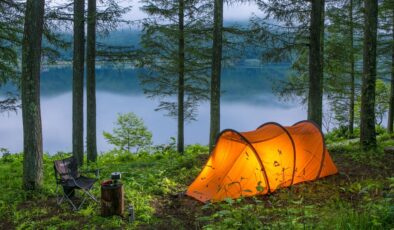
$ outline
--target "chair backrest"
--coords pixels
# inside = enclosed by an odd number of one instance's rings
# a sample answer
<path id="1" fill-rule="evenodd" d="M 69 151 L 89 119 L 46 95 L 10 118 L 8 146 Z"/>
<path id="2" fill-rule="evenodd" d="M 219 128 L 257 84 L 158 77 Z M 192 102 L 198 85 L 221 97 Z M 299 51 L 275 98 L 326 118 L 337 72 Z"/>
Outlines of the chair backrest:
<path id="1" fill-rule="evenodd" d="M 76 159 L 74 157 L 70 157 L 60 160 L 58 160 L 54 161 L 55 176 L 59 175 L 61 180 L 65 181 L 73 178 L 75 179 L 79 177 L 80 176 L 78 172 L 78 167 Z"/>

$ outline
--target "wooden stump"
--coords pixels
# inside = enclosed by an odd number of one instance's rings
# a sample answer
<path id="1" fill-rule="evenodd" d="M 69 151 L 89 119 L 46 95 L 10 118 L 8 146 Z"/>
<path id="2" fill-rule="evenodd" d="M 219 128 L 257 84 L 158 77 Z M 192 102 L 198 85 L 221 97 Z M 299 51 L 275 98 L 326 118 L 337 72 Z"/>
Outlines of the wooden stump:
<path id="1" fill-rule="evenodd" d="M 394 154 L 394 146 L 389 146 L 384 148 L 384 152 L 388 154 Z"/>
<path id="2" fill-rule="evenodd" d="M 123 185 L 121 184 L 112 185 L 112 184 L 101 185 L 101 215 L 103 216 L 107 216 L 116 215 L 123 216 L 124 212 L 124 194 Z"/>

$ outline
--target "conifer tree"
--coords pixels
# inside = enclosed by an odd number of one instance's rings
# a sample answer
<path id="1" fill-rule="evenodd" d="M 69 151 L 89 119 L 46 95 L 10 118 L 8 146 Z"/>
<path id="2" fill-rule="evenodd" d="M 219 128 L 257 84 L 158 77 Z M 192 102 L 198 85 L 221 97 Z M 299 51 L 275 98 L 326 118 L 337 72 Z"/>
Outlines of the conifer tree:
<path id="1" fill-rule="evenodd" d="M 74 0 L 74 5 L 73 24 L 74 28 L 73 39 L 73 94 L 73 107 L 72 111 L 73 116 L 72 121 L 73 126 L 72 131 L 73 155 L 76 159 L 79 165 L 83 164 L 84 155 L 83 120 L 83 97 L 84 77 L 85 43 L 85 23 L 84 17 L 85 5 L 84 0 Z"/>
<path id="2" fill-rule="evenodd" d="M 22 3 L 11 0 L 9 1 L 0 1 L 0 75 L 0 87 L 8 83 L 12 83 L 19 86 L 19 75 L 17 67 L 18 65 L 18 49 L 22 43 L 21 39 L 23 32 L 24 13 Z M 19 99 L 18 94 L 10 92 L 6 97 L 0 100 L 0 112 L 15 111 L 19 108 L 18 99 Z"/>
<path id="3" fill-rule="evenodd" d="M 223 42 L 222 43 L 223 37 L 223 0 L 214 0 L 214 22 L 212 52 L 212 63 L 211 78 L 211 82 L 210 93 L 211 91 L 210 100 L 210 133 L 209 146 L 211 152 L 216 138 L 220 131 L 220 94 L 221 86 L 220 88 L 221 76 L 221 69 Z"/>
<path id="4" fill-rule="evenodd" d="M 359 94 L 357 82 L 359 82 L 360 70 L 356 65 L 356 62 L 360 62 L 362 43 L 361 37 L 362 33 L 362 25 L 361 4 L 355 0 L 349 0 L 341 2 L 336 2 L 330 5 L 326 15 L 329 22 L 327 26 L 327 32 L 328 36 L 325 47 L 325 89 L 324 87 L 331 110 L 335 112 L 335 119 L 340 127 L 346 127 L 347 132 L 349 137 L 353 137 L 353 133 L 355 121 L 355 109 L 355 102 L 357 94 Z"/>
<path id="5" fill-rule="evenodd" d="M 27 190 L 33 190 L 38 189 L 42 186 L 43 178 L 43 156 L 42 133 L 41 119 L 40 96 L 40 82 L 41 60 L 41 46 L 44 21 L 44 0 L 27 0 L 26 5 L 25 18 L 22 47 L 22 69 L 21 84 L 22 106 L 23 131 L 24 141 L 23 176 L 23 188 Z"/>
<path id="6" fill-rule="evenodd" d="M 381 75 L 383 79 L 388 81 L 390 84 L 389 109 L 387 120 L 387 128 L 389 133 L 393 133 L 394 107 L 394 1 L 384 0 L 379 8 L 379 23 L 378 46 L 378 51 L 380 63 L 379 68 L 379 75 Z"/>
<path id="7" fill-rule="evenodd" d="M 302 103 L 308 102 L 308 119 L 315 121 L 319 127 L 322 123 L 323 80 L 323 60 L 324 14 L 325 4 L 324 0 L 312 0 L 309 5 L 306 1 L 292 0 L 281 1 L 277 0 L 260 1 L 257 2 L 260 9 L 266 13 L 266 15 L 263 21 L 255 17 L 252 21 L 252 30 L 257 30 L 257 36 L 261 43 L 269 47 L 264 52 L 263 57 L 274 61 L 281 60 L 290 60 L 293 64 L 292 68 L 296 71 L 295 79 L 291 80 L 280 89 L 280 94 L 285 95 L 294 94 L 299 96 L 303 96 Z M 305 68 L 304 62 L 308 63 L 308 69 Z M 275 20 L 275 24 L 268 21 Z M 307 82 L 307 89 L 303 86 Z M 294 82 L 297 86 L 293 85 Z"/>
<path id="8" fill-rule="evenodd" d="M 95 76 L 96 42 L 96 0 L 88 0 L 87 30 L 87 46 L 86 59 L 87 79 L 86 83 L 87 93 L 87 160 L 90 162 L 95 162 L 97 158 L 97 151 L 96 128 L 96 80 Z"/>
<path id="9" fill-rule="evenodd" d="M 363 149 L 370 149 L 376 146 L 375 116 L 375 95 L 376 73 L 376 66 L 377 33 L 378 11 L 378 0 L 365 0 L 364 3 L 365 12 L 364 25 L 364 33 L 363 56 L 363 70 L 361 94 L 360 135 L 360 144 Z"/>
<path id="10" fill-rule="evenodd" d="M 142 63 L 146 70 L 140 77 L 145 93 L 152 98 L 159 98 L 160 101 L 157 110 L 165 110 L 169 116 L 176 117 L 178 121 L 178 130 L 177 149 L 179 153 L 183 153 L 184 149 L 184 124 L 185 120 L 194 120 L 198 103 L 207 99 L 208 85 L 209 81 L 207 77 L 209 66 L 209 50 L 208 43 L 209 35 L 207 27 L 209 18 L 206 14 L 207 8 L 207 3 L 195 0 L 180 0 L 176 2 L 172 1 L 146 0 L 142 9 L 151 17 L 143 22 L 143 33 L 141 38 L 141 42 L 143 55 Z"/>

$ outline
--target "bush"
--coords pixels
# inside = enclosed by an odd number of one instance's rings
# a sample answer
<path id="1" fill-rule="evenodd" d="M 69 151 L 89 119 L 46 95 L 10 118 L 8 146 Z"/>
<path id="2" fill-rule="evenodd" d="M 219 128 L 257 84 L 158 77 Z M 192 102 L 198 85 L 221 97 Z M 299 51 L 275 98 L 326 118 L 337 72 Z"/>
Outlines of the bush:
<path id="1" fill-rule="evenodd" d="M 9 158 L 11 158 L 11 154 L 8 149 L 4 148 L 0 148 L 0 152 L 2 156 L 2 160 L 5 162 L 12 160 Z"/>
<path id="2" fill-rule="evenodd" d="M 137 116 L 133 113 L 127 113 L 125 114 L 118 114 L 117 122 L 115 123 L 115 127 L 113 130 L 113 134 L 104 131 L 103 133 L 104 137 L 109 143 L 118 147 L 124 151 L 130 152 L 134 147 L 137 153 L 141 148 L 146 148 L 152 144 L 152 134 L 145 126 L 142 119 Z"/>
<path id="3" fill-rule="evenodd" d="M 326 134 L 325 133 L 325 137 L 328 142 L 332 142 L 344 140 L 350 138 L 356 137 L 356 136 L 359 132 L 359 128 L 355 128 L 352 136 L 349 135 L 348 128 L 345 126 L 341 126 L 334 128 L 332 131 Z"/>
<path id="4" fill-rule="evenodd" d="M 330 132 L 324 135 L 327 141 L 327 143 L 329 143 L 346 140 L 347 139 L 355 138 L 359 138 L 360 134 L 360 129 L 359 127 L 355 127 L 352 135 L 349 134 L 348 127 L 346 126 L 340 126 L 335 128 Z M 376 131 L 376 135 L 378 136 L 382 136 L 382 140 L 386 140 L 390 139 L 390 135 L 387 133 L 387 129 L 380 125 L 376 125 L 375 129 Z"/>

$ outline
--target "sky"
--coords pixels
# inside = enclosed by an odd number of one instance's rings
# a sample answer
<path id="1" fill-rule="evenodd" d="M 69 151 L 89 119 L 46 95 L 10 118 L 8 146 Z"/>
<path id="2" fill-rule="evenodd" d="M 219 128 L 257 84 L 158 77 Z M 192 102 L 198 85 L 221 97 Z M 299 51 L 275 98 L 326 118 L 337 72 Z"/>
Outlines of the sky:
<path id="1" fill-rule="evenodd" d="M 254 14 L 261 16 L 262 14 L 255 3 L 234 3 L 236 4 L 229 5 L 225 4 L 224 7 L 224 20 L 231 21 L 243 21 L 247 20 Z M 146 15 L 140 10 L 139 9 L 142 5 L 139 0 L 132 0 L 134 1 L 126 0 L 119 0 L 120 4 L 124 6 L 132 4 L 133 7 L 131 11 L 124 17 L 132 20 L 136 20 L 141 19 L 146 17 Z"/>
<path id="2" fill-rule="evenodd" d="M 225 3 L 224 6 L 224 21 L 241 22 L 247 21 L 251 16 L 256 15 L 261 17 L 263 14 L 258 8 L 254 2 L 247 3 L 236 3 L 229 5 Z M 142 3 L 138 0 L 116 0 L 120 5 L 125 7 L 128 6 L 132 6 L 131 11 L 124 15 L 125 19 L 133 21 L 142 19 L 148 17 L 144 12 L 140 10 Z M 70 1 L 68 0 L 53 0 L 48 3 L 54 6 L 64 5 L 63 4 Z M 118 29 L 124 28 L 121 24 Z M 98 0 L 98 2 L 98 7 L 100 4 Z M 85 5 L 86 9 L 88 7 Z"/>

